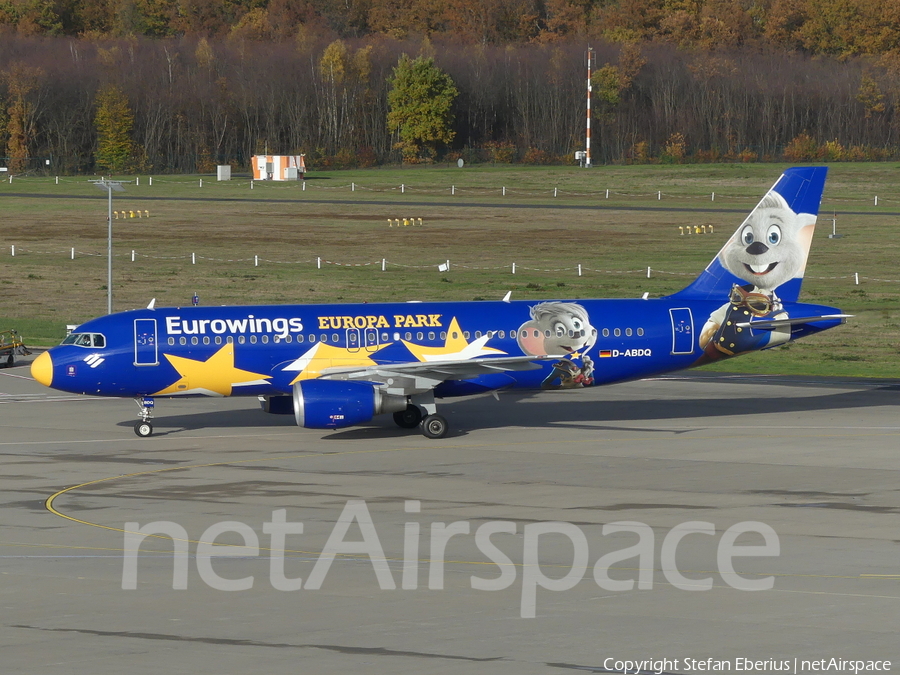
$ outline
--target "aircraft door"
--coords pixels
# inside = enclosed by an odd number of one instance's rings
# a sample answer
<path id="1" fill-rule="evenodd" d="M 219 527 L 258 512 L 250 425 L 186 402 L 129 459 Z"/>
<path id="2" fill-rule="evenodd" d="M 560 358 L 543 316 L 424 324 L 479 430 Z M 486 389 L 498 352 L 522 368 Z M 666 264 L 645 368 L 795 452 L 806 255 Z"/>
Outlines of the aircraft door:
<path id="1" fill-rule="evenodd" d="M 346 336 L 347 348 L 349 352 L 354 353 L 360 351 L 360 333 L 359 329 L 346 329 Z"/>
<path id="2" fill-rule="evenodd" d="M 376 351 L 379 344 L 378 331 L 374 328 L 366 328 L 364 333 L 365 347 L 367 351 L 372 352 Z"/>
<path id="3" fill-rule="evenodd" d="M 671 308 L 669 311 L 671 320 L 673 341 L 671 354 L 690 354 L 694 352 L 695 345 L 694 338 L 694 327 L 692 314 L 690 308 Z"/>
<path id="4" fill-rule="evenodd" d="M 134 346 L 135 352 L 134 365 L 141 366 L 149 366 L 158 365 L 157 323 L 156 319 L 134 319 Z"/>

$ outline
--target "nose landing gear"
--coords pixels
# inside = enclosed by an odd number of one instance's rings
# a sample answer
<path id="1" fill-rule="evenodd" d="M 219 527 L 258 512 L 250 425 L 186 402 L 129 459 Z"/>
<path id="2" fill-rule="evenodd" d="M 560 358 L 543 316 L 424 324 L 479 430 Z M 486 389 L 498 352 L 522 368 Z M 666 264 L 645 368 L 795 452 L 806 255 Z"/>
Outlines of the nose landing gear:
<path id="1" fill-rule="evenodd" d="M 155 403 L 153 397 L 143 397 L 140 399 L 134 399 L 139 408 L 139 417 L 142 419 L 134 425 L 134 431 L 137 436 L 142 437 L 148 437 L 152 435 L 153 431 L 153 426 L 150 421 L 152 417 L 152 413 Z"/>

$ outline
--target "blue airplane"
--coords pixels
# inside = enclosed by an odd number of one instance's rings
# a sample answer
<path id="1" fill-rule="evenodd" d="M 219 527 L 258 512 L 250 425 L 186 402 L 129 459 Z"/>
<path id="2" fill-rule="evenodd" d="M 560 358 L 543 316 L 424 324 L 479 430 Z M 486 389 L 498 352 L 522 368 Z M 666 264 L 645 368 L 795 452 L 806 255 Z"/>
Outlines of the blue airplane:
<path id="1" fill-rule="evenodd" d="M 293 414 L 299 427 L 329 429 L 365 424 L 378 414 L 391 413 L 400 428 L 420 428 L 428 438 L 443 438 L 449 426 L 437 411 L 435 399 L 489 393 L 507 389 L 576 389 L 654 376 L 779 345 L 841 324 L 848 317 L 836 308 L 797 302 L 828 169 L 820 166 L 787 169 L 696 280 L 678 293 L 657 299 L 606 299 L 530 301 L 395 303 L 154 308 L 112 314 L 83 323 L 58 346 L 38 356 L 30 372 L 39 383 L 62 391 L 99 396 L 134 397 L 140 409 L 137 436 L 151 436 L 154 398 L 185 396 L 257 396 L 266 413 Z"/>

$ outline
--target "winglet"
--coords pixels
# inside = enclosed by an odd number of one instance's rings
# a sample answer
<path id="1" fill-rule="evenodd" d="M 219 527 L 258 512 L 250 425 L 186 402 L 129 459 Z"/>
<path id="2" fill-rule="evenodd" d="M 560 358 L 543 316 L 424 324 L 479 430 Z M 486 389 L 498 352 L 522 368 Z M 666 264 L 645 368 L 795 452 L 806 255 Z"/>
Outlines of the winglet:
<path id="1" fill-rule="evenodd" d="M 147 307 L 147 309 L 154 309 L 155 307 L 156 298 L 153 298 L 150 302 Z"/>
<path id="2" fill-rule="evenodd" d="M 503 298 L 502 302 L 509 303 L 511 298 L 511 291 L 508 291 Z"/>

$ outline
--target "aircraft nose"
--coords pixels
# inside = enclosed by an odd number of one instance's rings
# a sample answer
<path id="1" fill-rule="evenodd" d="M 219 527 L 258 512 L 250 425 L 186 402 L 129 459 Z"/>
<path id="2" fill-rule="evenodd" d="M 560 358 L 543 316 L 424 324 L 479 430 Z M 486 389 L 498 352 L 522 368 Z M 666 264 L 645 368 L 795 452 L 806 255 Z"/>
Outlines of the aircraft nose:
<path id="1" fill-rule="evenodd" d="M 36 381 L 48 387 L 52 386 L 53 374 L 53 363 L 49 352 L 44 352 L 37 357 L 32 363 L 31 368 L 31 375 Z"/>

